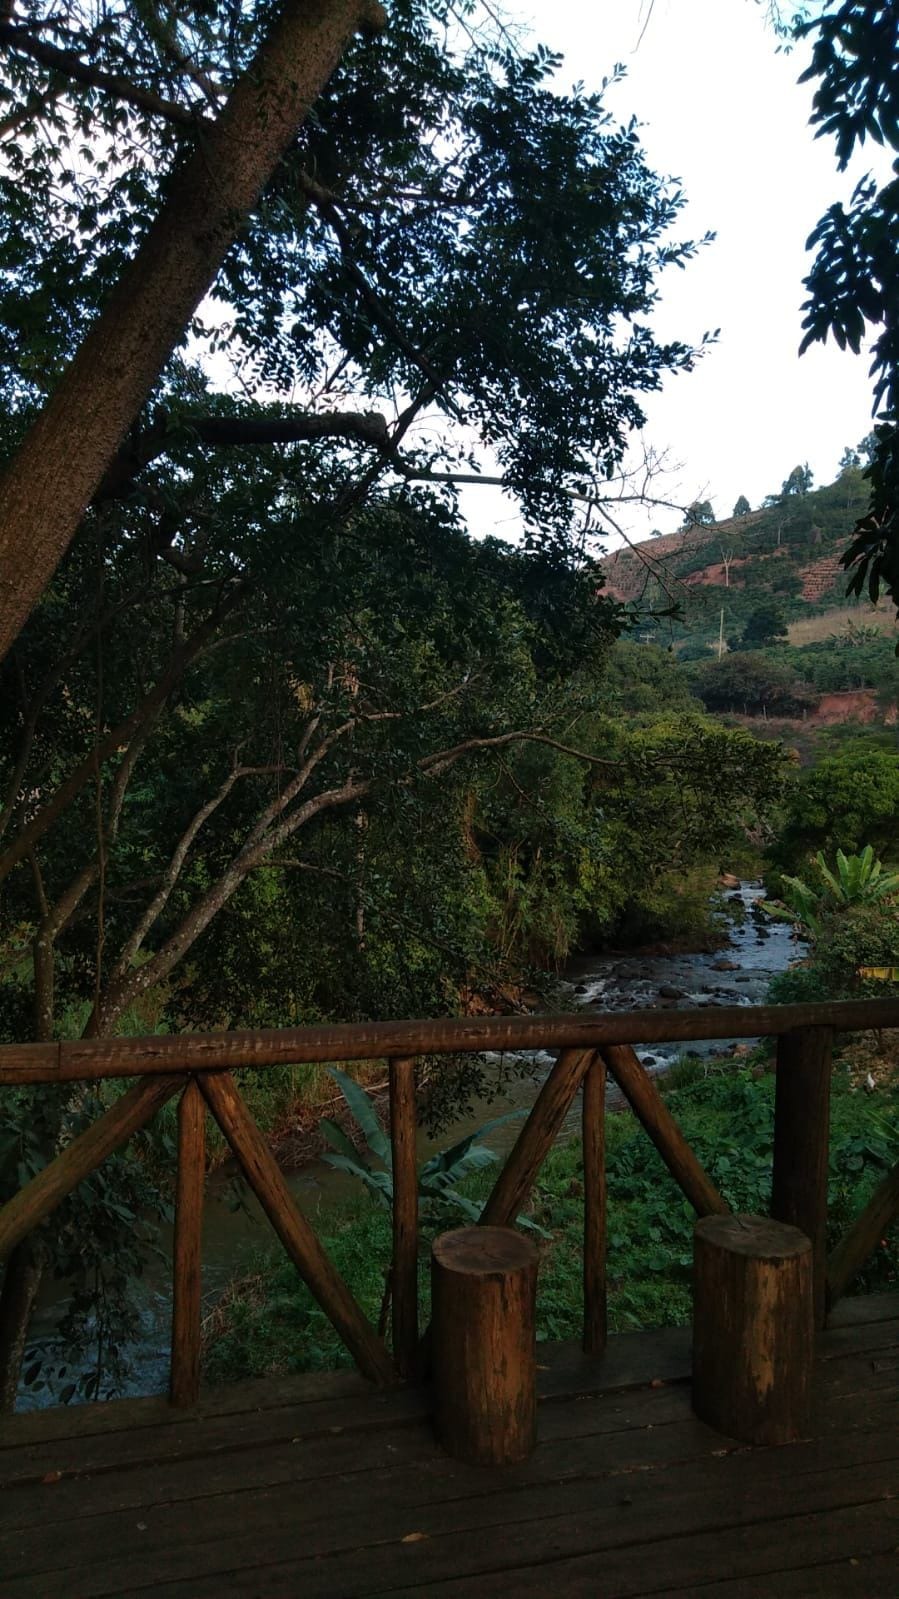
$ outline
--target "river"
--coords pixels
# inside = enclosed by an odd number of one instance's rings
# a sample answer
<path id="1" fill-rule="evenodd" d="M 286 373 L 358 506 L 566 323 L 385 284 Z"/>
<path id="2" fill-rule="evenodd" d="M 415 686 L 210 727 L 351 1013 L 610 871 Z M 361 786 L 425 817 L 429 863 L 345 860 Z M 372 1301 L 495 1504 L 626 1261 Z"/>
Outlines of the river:
<path id="1" fill-rule="evenodd" d="M 731 917 L 729 944 L 714 953 L 667 955 L 583 956 L 570 963 L 563 986 L 571 994 L 566 1009 L 628 1010 L 749 1005 L 763 1003 L 771 978 L 797 960 L 803 952 L 788 924 L 773 921 L 753 910 L 764 894 L 760 881 L 744 881 L 724 896 Z M 203 1255 L 203 1301 L 212 1304 L 231 1278 L 247 1267 L 257 1253 L 274 1242 L 270 1227 L 251 1194 L 235 1209 L 233 1184 L 221 1173 L 209 1183 L 204 1218 Z M 168 1380 L 168 1347 L 171 1307 L 170 1232 L 162 1238 L 163 1259 L 149 1267 L 137 1287 L 141 1335 L 129 1352 L 132 1372 L 127 1391 L 138 1395 L 164 1391 Z M 442 1134 L 436 1146 L 422 1135 L 422 1157 L 507 1110 L 529 1108 L 554 1059 L 549 1053 L 537 1051 L 515 1056 L 516 1073 L 501 1096 L 475 1105 L 470 1116 Z M 290 1185 L 303 1211 L 314 1219 L 357 1186 L 353 1178 L 334 1171 L 322 1161 L 314 1161 L 289 1176 Z M 650 1071 L 664 1071 L 677 1057 L 719 1057 L 737 1044 L 728 1040 L 655 1046 L 636 1051 Z M 52 1286 L 36 1317 L 29 1359 L 52 1346 L 52 1325 L 60 1310 L 59 1291 Z M 487 1141 L 500 1154 L 514 1142 L 521 1124 L 517 1119 L 496 1130 Z M 54 1403 L 54 1391 L 33 1395 L 24 1390 L 18 1403 L 23 1408 Z M 581 1109 L 574 1105 L 561 1136 L 579 1134 Z M 70 1365 L 61 1387 L 75 1375 Z"/>

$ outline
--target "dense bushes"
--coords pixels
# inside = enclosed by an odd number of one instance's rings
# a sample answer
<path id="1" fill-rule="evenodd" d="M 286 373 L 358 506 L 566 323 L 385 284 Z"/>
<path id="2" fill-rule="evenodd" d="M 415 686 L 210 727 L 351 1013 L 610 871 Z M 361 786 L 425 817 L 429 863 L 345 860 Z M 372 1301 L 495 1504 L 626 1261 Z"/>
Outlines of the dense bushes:
<path id="1" fill-rule="evenodd" d="M 816 698 L 791 667 L 772 659 L 765 651 L 731 652 L 716 660 L 704 662 L 693 669 L 692 680 L 695 692 L 709 711 L 792 717 L 801 715 L 815 706 Z"/>
<path id="2" fill-rule="evenodd" d="M 899 755 L 877 750 L 851 749 L 822 758 L 815 767 L 799 772 L 789 794 L 784 819 L 769 855 L 778 871 L 799 871 L 802 862 L 820 850 L 830 859 L 839 848 L 848 853 L 857 853 L 869 842 L 888 863 L 899 854 Z"/>

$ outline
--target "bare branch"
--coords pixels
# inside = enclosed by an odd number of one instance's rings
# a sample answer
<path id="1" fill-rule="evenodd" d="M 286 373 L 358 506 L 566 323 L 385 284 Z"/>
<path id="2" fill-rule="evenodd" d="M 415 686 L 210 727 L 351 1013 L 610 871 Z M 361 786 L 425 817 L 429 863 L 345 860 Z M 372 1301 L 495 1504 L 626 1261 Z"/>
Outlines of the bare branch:
<path id="1" fill-rule="evenodd" d="M 143 944 L 148 933 L 164 909 L 178 880 L 191 847 L 208 819 L 223 803 L 241 778 L 281 770 L 276 767 L 234 767 L 218 790 L 195 814 L 181 836 L 168 864 L 159 887 L 124 944 L 110 976 L 110 984 L 114 985 L 122 980 Z"/>

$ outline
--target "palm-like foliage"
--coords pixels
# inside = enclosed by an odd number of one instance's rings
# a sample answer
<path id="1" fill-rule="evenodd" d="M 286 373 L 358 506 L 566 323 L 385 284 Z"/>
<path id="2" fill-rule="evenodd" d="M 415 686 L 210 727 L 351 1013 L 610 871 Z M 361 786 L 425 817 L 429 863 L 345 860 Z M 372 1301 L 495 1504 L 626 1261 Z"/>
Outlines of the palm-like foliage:
<path id="1" fill-rule="evenodd" d="M 469 1221 L 477 1223 L 484 1204 L 456 1191 L 463 1179 L 497 1162 L 497 1153 L 479 1143 L 484 1136 L 499 1126 L 524 1115 L 524 1110 L 516 1110 L 492 1119 L 448 1148 L 433 1155 L 420 1166 L 418 1178 L 422 1220 L 428 1229 L 436 1229 L 457 1219 L 453 1212 L 461 1212 Z M 322 1157 L 328 1164 L 355 1177 L 362 1182 L 378 1203 L 391 1209 L 393 1201 L 393 1177 L 391 1144 L 380 1123 L 368 1094 L 353 1078 L 336 1068 L 330 1072 L 364 1138 L 364 1151 L 360 1154 L 340 1127 L 330 1119 L 322 1119 L 321 1128 L 333 1152 Z M 530 1231 L 541 1232 L 527 1217 L 518 1216 L 517 1223 Z"/>
<path id="2" fill-rule="evenodd" d="M 853 906 L 870 904 L 899 894 L 899 873 L 885 871 L 882 862 L 875 858 L 873 847 L 868 844 L 861 853 L 847 856 L 839 849 L 836 854 L 836 874 L 829 868 L 821 851 L 817 854 L 815 863 L 821 880 L 820 886 L 808 884 L 798 877 L 783 876 L 786 915 L 802 924 L 816 938 L 820 936 L 823 922 L 827 916 Z"/>

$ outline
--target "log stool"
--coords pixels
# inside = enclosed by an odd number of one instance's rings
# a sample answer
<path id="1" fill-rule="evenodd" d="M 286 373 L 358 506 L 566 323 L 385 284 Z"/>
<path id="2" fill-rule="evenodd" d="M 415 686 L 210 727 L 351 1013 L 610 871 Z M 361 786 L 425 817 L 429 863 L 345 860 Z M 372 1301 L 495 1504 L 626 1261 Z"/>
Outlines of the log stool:
<path id="1" fill-rule="evenodd" d="M 538 1255 L 533 1242 L 510 1228 L 477 1226 L 444 1233 L 432 1245 L 433 1368 L 436 1435 L 451 1456 L 473 1464 L 503 1465 L 522 1460 L 532 1452 L 536 1441 L 536 1345 L 535 1314 Z"/>
<path id="2" fill-rule="evenodd" d="M 754 1444 L 781 1444 L 808 1434 L 814 1345 L 813 1266 L 811 1241 L 794 1226 L 751 1215 L 710 1215 L 695 1224 L 694 1241 L 693 1408 L 698 1417 L 726 1435 Z"/>

